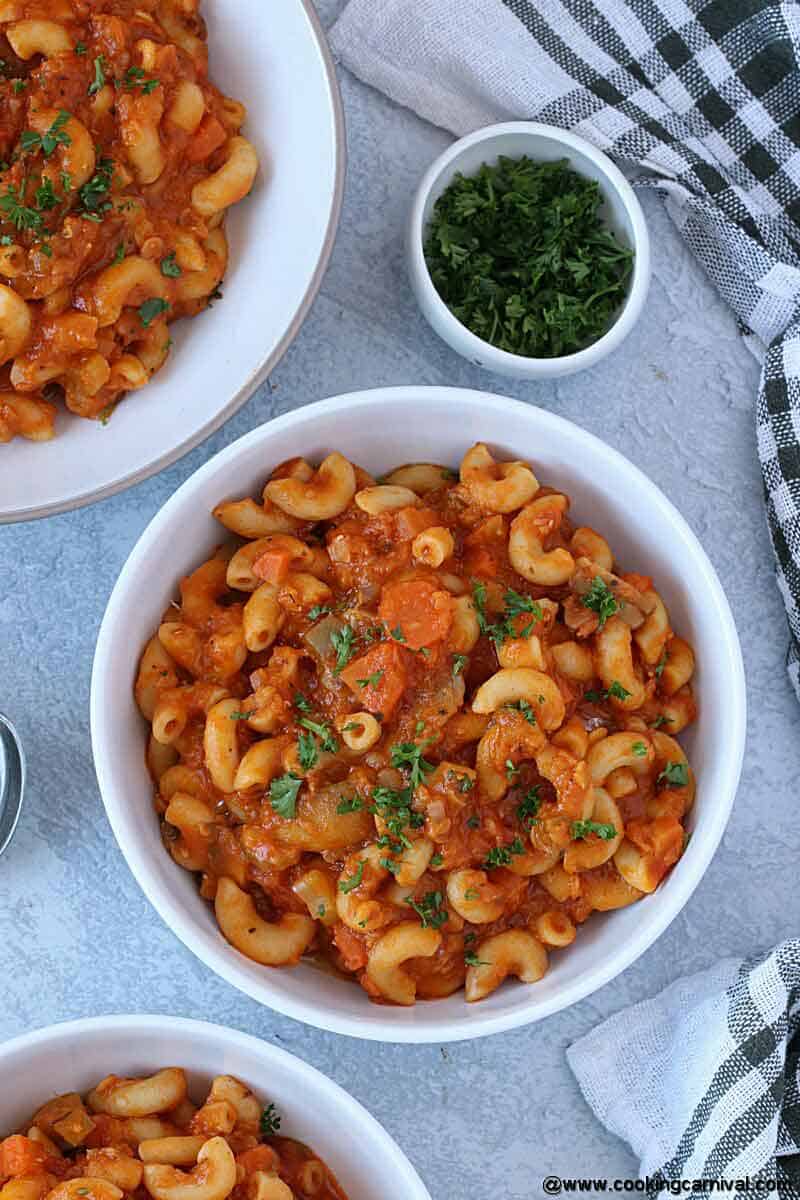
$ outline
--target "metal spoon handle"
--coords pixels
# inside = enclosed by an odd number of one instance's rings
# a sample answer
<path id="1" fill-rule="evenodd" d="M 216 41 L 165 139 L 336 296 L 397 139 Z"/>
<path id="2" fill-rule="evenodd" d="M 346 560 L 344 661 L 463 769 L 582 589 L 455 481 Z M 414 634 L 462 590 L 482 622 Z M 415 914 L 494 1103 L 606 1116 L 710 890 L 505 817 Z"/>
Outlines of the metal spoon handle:
<path id="1" fill-rule="evenodd" d="M 13 837 L 20 815 L 25 784 L 25 759 L 20 740 L 14 727 L 9 720 L 0 713 L 0 856 L 4 852 Z"/>

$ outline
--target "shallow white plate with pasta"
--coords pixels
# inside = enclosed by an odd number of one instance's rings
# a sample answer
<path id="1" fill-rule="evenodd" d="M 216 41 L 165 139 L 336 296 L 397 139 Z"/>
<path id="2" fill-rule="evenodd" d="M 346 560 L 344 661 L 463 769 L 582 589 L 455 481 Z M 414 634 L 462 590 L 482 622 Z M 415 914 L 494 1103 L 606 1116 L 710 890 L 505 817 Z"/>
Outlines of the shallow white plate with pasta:
<path id="1" fill-rule="evenodd" d="M 112 31 L 66 23 L 66 34 L 48 32 L 44 46 L 33 21 L 0 22 L 0 34 L 14 47 L 14 80 L 0 81 L 27 175 L 18 180 L 13 165 L 0 182 L 0 267 L 6 267 L 0 301 L 15 315 L 12 272 L 21 272 L 20 289 L 33 304 L 32 330 L 6 351 L 0 387 L 0 523 L 44 517 L 107 497 L 162 469 L 196 446 L 237 410 L 264 379 L 294 338 L 316 294 L 333 245 L 344 187 L 345 149 L 341 103 L 330 56 L 311 0 L 285 0 L 264 20 L 263 0 L 204 0 L 175 8 L 191 31 L 203 17 L 208 30 L 209 89 L 201 66 L 194 77 L 202 87 L 183 86 L 188 61 L 164 41 L 163 17 L 173 0 L 154 0 L 131 10 L 125 47 L 116 54 Z M 205 310 L 202 262 L 213 284 L 221 234 L 214 208 L 221 187 L 203 185 L 184 206 L 174 182 L 187 172 L 211 174 L 233 161 L 241 180 L 222 180 L 228 192 L 225 230 L 230 251 L 218 301 Z M 66 52 L 72 90 L 52 117 L 37 115 L 37 88 L 46 88 L 47 57 Z M 81 274 L 60 294 L 47 280 L 55 265 L 81 252 Z M 136 139 L 154 113 L 168 165 L 165 189 L 158 184 L 158 147 Z M 98 154 L 85 181 L 78 158 L 86 126 L 110 158 Z M 60 372 L 48 347 L 68 343 L 75 357 Z M 251 143 L 260 166 L 249 195 L 248 157 L 239 136 Z M 167 16 L 176 41 L 192 50 L 192 40 Z M 56 416 L 52 440 L 30 440 L 19 432 L 48 433 Z M 238 128 L 238 105 L 227 105 L 228 96 L 247 107 L 245 123 Z M 133 388 L 119 403 L 101 404 L 106 396 L 114 402 L 127 380 Z M 138 221 L 135 206 L 144 194 L 145 222 Z M 91 285 L 106 267 L 116 276 Z M 171 193 L 179 200 L 161 223 Z M 173 155 L 176 141 L 190 166 Z"/>
<path id="2" fill-rule="evenodd" d="M 115 835 L 136 878 L 166 923 L 211 969 L 263 1004 L 322 1028 L 374 1040 L 434 1042 L 475 1037 L 525 1024 L 561 1009 L 597 990 L 641 955 L 682 909 L 705 872 L 727 823 L 742 764 L 746 709 L 743 667 L 734 621 L 716 574 L 695 536 L 665 496 L 625 458 L 591 435 L 546 411 L 498 396 L 449 388 L 403 387 L 351 394 L 324 401 L 280 418 L 250 433 L 210 461 L 178 490 L 148 527 L 126 563 L 108 606 L 98 641 L 92 684 L 92 741 L 100 788 Z M 220 545 L 220 528 L 211 511 L 225 502 L 260 494 L 266 475 L 284 461 L 301 455 L 314 465 L 337 449 L 377 478 L 401 462 L 437 463 L 455 469 L 474 442 L 486 442 L 498 460 L 524 460 L 534 466 L 538 478 L 568 494 L 575 525 L 587 520 L 607 538 L 623 570 L 643 571 L 656 582 L 673 627 L 694 649 L 692 723 L 679 735 L 697 783 L 695 803 L 683 817 L 687 840 L 659 887 L 627 907 L 592 914 L 571 946 L 551 954 L 550 969 L 537 983 L 507 982 L 473 1005 L 461 990 L 405 1008 L 373 1003 L 361 987 L 305 961 L 286 969 L 264 966 L 239 952 L 221 936 L 213 908 L 200 895 L 196 880 L 165 852 L 144 757 L 148 731 L 132 695 L 141 654 L 184 578 Z M 632 737 L 650 739 L 663 722 L 680 716 L 667 708 L 668 716 L 648 715 Z M 673 801 L 686 770 L 668 762 L 660 777 Z M 345 870 L 345 892 L 360 886 L 363 863 L 352 879 Z M 632 764 L 646 749 L 642 741 L 632 746 Z M 588 717 L 590 730 L 603 722 L 599 714 Z"/>
<path id="3" fill-rule="evenodd" d="M 72 1092 L 72 1105 L 109 1076 L 153 1081 L 144 1089 L 138 1085 L 136 1113 L 157 1111 L 153 1104 L 141 1102 L 162 1093 L 166 1104 L 170 1101 L 165 1088 L 169 1076 L 183 1075 L 188 1086 L 187 1117 L 194 1106 L 202 1105 L 213 1083 L 252 1093 L 246 1102 L 248 1109 L 256 1099 L 266 1112 L 262 1128 L 266 1143 L 276 1148 L 284 1161 L 285 1138 L 308 1145 L 333 1173 L 340 1186 L 294 1186 L 291 1195 L 347 1196 L 355 1200 L 430 1200 L 429 1192 L 400 1148 L 371 1115 L 338 1085 L 304 1062 L 262 1040 L 215 1024 L 162 1016 L 106 1016 L 55 1025 L 6 1042 L 0 1049 L 0 1075 L 16 1082 L 0 1096 L 0 1138 L 29 1127 L 32 1115 L 57 1096 Z M 239 1102 L 240 1114 L 230 1140 L 237 1155 L 254 1142 L 244 1129 L 245 1110 Z M 260 1178 L 264 1191 L 279 1198 L 290 1192 L 269 1176 Z M 210 1197 L 211 1189 L 188 1180 L 185 1192 Z M 281 1176 L 296 1181 L 297 1173 L 280 1165 Z M 90 1105 L 94 1114 L 110 1111 L 102 1102 Z M 89 1179 L 103 1196 L 107 1194 L 97 1179 Z M 98 1152 L 89 1150 L 88 1176 L 92 1176 L 91 1159 Z M 231 1192 L 222 1187 L 213 1192 L 223 1198 Z M 268 1135 L 277 1129 L 278 1142 Z M 128 1194 L 146 1194 L 144 1188 Z"/>

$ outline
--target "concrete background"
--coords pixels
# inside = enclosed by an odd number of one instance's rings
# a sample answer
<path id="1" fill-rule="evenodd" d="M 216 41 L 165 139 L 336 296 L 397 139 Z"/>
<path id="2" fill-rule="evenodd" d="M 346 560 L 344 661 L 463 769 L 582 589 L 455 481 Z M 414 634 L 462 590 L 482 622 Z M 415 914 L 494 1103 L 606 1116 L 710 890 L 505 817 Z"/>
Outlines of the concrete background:
<path id="1" fill-rule="evenodd" d="M 586 1107 L 565 1062 L 565 1047 L 608 1014 L 725 955 L 751 953 L 797 931 L 796 799 L 800 762 L 797 705 L 784 672 L 786 634 L 763 513 L 754 431 L 754 400 L 759 375 L 730 315 L 693 261 L 653 195 L 642 197 L 655 249 L 653 286 L 644 316 L 621 350 L 590 373 L 550 384 L 516 385 L 472 368 L 439 341 L 416 311 L 403 266 L 402 230 L 413 186 L 449 138 L 343 73 L 341 79 L 348 125 L 349 173 L 341 232 L 322 290 L 304 329 L 269 382 L 216 436 L 162 475 L 94 508 L 0 531 L 0 708 L 18 724 L 30 756 L 30 786 L 21 827 L 0 871 L 0 1039 L 64 1019 L 111 1012 L 141 1011 L 209 1018 L 269 1038 L 321 1068 L 367 1105 L 408 1152 L 437 1200 L 532 1200 L 546 1174 L 634 1176 L 637 1164 L 624 1145 L 608 1135 Z M 727 590 L 741 636 L 750 695 L 750 727 L 744 774 L 733 818 L 712 866 L 682 915 L 638 963 L 592 998 L 534 1027 L 470 1043 L 414 1048 L 363 1043 L 320 1033 L 259 1007 L 205 970 L 161 923 L 127 870 L 104 816 L 92 766 L 88 722 L 89 679 L 95 638 L 108 595 L 133 542 L 166 499 L 206 458 L 276 413 L 351 389 L 409 382 L 460 385 L 504 392 L 555 411 L 598 434 L 633 460 L 674 500 L 703 542 Z M 330 24 L 345 0 L 318 0 L 324 22 Z"/>

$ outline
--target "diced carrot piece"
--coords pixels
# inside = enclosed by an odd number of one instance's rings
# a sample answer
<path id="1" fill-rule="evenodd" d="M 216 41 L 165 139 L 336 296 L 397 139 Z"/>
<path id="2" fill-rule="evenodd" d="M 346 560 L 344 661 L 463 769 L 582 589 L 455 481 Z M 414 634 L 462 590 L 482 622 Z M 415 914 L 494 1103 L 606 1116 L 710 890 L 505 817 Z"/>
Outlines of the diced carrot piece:
<path id="1" fill-rule="evenodd" d="M 386 641 L 375 645 L 362 656 L 352 662 L 339 675 L 357 698 L 361 707 L 367 711 L 382 714 L 386 720 L 392 715 L 404 692 L 407 682 L 407 674 L 404 651 L 396 642 Z"/>
<path id="2" fill-rule="evenodd" d="M 253 562 L 253 573 L 262 580 L 276 584 L 283 583 L 287 578 L 291 561 L 291 554 L 288 550 L 272 549 L 266 551 Z"/>
<path id="3" fill-rule="evenodd" d="M 0 1145 L 0 1177 L 6 1177 L 15 1178 L 32 1175 L 43 1171 L 48 1157 L 45 1148 L 23 1135 L 16 1134 L 6 1138 Z"/>
<path id="4" fill-rule="evenodd" d="M 653 581 L 651 577 L 636 573 L 628 573 L 621 576 L 624 581 L 641 592 L 647 592 L 653 589 Z"/>
<path id="5" fill-rule="evenodd" d="M 236 1161 L 248 1175 L 257 1171 L 275 1172 L 279 1164 L 279 1157 L 269 1145 L 261 1144 L 238 1155 Z"/>
<path id="6" fill-rule="evenodd" d="M 411 540 L 425 530 L 442 524 L 442 516 L 430 508 L 420 508 L 408 507 L 396 510 L 395 517 L 395 528 L 398 539 L 402 541 Z"/>
<path id="7" fill-rule="evenodd" d="M 412 650 L 417 650 L 442 640 L 446 637 L 452 623 L 452 597 L 426 579 L 412 579 L 388 584 L 383 588 L 379 609 L 379 616 L 391 632 L 398 631 L 401 635 L 400 639 Z"/>
<path id="8" fill-rule="evenodd" d="M 185 156 L 188 162 L 193 163 L 202 162 L 225 143 L 228 135 L 223 125 L 213 116 L 208 113 L 203 120 L 186 148 Z"/>

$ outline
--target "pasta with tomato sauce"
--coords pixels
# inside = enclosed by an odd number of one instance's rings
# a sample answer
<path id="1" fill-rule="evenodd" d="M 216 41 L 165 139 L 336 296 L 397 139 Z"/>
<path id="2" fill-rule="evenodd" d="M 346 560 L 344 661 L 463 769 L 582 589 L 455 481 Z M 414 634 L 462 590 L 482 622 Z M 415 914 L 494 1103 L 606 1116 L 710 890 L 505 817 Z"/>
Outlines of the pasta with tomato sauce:
<path id="1" fill-rule="evenodd" d="M 201 1106 L 191 1102 L 185 1071 L 171 1066 L 143 1078 L 106 1077 L 84 1097 L 74 1091 L 46 1101 L 21 1131 L 0 1140 L 0 1192 L 8 1200 L 228 1200 L 348 1200 L 329 1168 L 305 1144 L 279 1134 L 281 1119 L 272 1103 L 265 1107 L 243 1083 L 229 1075 L 216 1076 Z"/>
<path id="2" fill-rule="evenodd" d="M 216 293 L 227 268 L 226 210 L 250 193 L 258 168 L 257 152 L 240 133 L 246 114 L 244 106 L 221 93 L 209 80 L 206 32 L 197 0 L 0 0 L 0 443 L 21 436 L 35 441 L 53 438 L 59 402 L 78 417 L 106 419 L 123 395 L 143 387 L 165 362 L 171 348 L 168 322 L 202 312 Z"/>
<path id="3" fill-rule="evenodd" d="M 467 1001 L 481 1000 L 511 975 L 531 984 L 545 975 L 551 951 L 569 945 L 590 913 L 628 906 L 654 890 L 683 853 L 695 779 L 676 736 L 695 718 L 692 647 L 673 631 L 664 601 L 649 576 L 620 569 L 603 534 L 572 522 L 568 496 L 540 483 L 529 463 L 497 461 L 485 444 L 470 448 L 456 473 L 438 464 L 407 464 L 378 481 L 336 452 L 315 467 L 298 457 L 275 468 L 260 498 L 221 502 L 214 515 L 236 537 L 187 577 L 142 656 L 135 696 L 152 730 L 147 753 L 165 845 L 177 863 L 200 876 L 201 895 L 214 904 L 221 933 L 238 951 L 269 967 L 317 957 L 357 980 L 374 1001 L 406 1005 L 465 989 Z"/>

